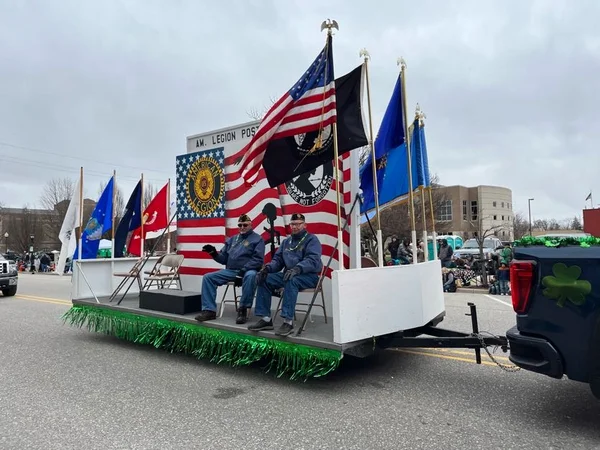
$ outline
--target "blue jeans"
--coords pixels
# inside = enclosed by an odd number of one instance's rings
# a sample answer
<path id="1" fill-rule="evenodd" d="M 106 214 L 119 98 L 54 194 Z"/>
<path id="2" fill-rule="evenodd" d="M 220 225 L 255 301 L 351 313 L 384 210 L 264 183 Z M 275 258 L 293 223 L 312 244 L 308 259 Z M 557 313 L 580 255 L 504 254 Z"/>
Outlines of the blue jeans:
<path id="1" fill-rule="evenodd" d="M 216 301 L 217 287 L 235 280 L 238 270 L 224 269 L 204 275 L 202 282 L 201 295 L 202 309 L 216 312 L 217 308 Z M 251 308 L 256 287 L 256 275 L 257 271 L 253 270 L 249 270 L 244 275 L 242 283 L 242 294 L 240 302 L 240 307 Z"/>
<path id="2" fill-rule="evenodd" d="M 507 294 L 509 290 L 508 283 L 508 281 L 506 280 L 499 280 L 498 283 L 499 283 L 500 293 L 503 294 Z"/>
<path id="3" fill-rule="evenodd" d="M 263 283 L 258 285 L 256 300 L 255 316 L 264 317 L 271 316 L 271 305 L 273 292 L 283 287 L 284 291 L 283 295 L 281 317 L 284 319 L 293 320 L 299 290 L 305 289 L 316 288 L 319 278 L 318 274 L 299 274 L 284 283 L 283 278 L 283 272 L 269 274 Z"/>

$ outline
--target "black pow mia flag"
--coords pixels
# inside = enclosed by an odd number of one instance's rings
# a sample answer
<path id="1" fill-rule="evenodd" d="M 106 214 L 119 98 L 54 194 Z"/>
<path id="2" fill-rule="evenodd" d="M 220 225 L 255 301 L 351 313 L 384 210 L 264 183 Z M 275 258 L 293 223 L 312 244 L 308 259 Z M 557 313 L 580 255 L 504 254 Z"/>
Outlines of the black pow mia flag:
<path id="1" fill-rule="evenodd" d="M 321 140 L 322 147 L 309 154 L 318 138 L 319 131 L 315 130 L 307 133 L 275 140 L 269 143 L 263 161 L 263 167 L 270 186 L 274 187 L 282 184 L 300 175 L 311 171 L 328 162 L 333 161 L 334 157 L 332 126 L 328 126 L 323 129 Z M 368 144 L 362 117 L 361 92 L 363 72 L 362 64 L 349 73 L 335 80 L 336 96 L 338 147 L 339 155 Z"/>

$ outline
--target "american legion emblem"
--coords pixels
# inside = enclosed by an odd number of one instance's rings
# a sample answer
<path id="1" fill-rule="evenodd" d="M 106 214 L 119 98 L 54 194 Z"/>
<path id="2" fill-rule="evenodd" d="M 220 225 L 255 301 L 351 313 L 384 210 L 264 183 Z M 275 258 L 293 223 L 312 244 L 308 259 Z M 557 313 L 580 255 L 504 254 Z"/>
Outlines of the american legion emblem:
<path id="1" fill-rule="evenodd" d="M 184 190 L 188 208 L 196 215 L 202 218 L 217 217 L 222 217 L 224 213 L 223 209 L 225 192 L 225 178 L 223 170 L 224 159 L 223 148 L 197 152 L 183 156 L 183 161 L 177 161 L 181 166 L 182 172 L 185 172 L 184 185 Z"/>
<path id="2" fill-rule="evenodd" d="M 328 161 L 322 165 L 298 176 L 285 183 L 289 195 L 299 204 L 305 206 L 313 206 L 323 200 L 331 188 L 333 181 L 333 161 Z M 331 151 L 333 141 L 332 126 L 330 125 L 321 130 L 317 130 L 301 134 L 294 136 L 296 148 L 296 150 L 301 158 L 307 158 L 320 156 L 325 152 Z"/>

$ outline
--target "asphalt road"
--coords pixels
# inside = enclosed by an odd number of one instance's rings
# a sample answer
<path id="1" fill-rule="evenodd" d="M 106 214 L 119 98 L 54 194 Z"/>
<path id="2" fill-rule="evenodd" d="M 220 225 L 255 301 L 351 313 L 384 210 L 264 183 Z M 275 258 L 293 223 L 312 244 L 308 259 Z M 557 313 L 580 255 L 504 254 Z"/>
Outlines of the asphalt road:
<path id="1" fill-rule="evenodd" d="M 586 385 L 566 380 L 556 380 L 523 371 L 508 374 L 486 359 L 482 365 L 474 364 L 473 352 L 462 350 L 389 350 L 363 362 L 349 361 L 328 378 L 300 383 L 275 378 L 254 367 L 232 369 L 120 341 L 63 325 L 59 317 L 68 309 L 70 279 L 55 276 L 23 274 L 17 297 L 0 299 L 0 449 L 376 449 L 421 449 L 600 448 L 600 401 L 596 401 Z M 446 295 L 448 317 L 442 326 L 469 331 L 466 302 L 473 301 L 478 305 L 481 329 L 500 334 L 515 323 L 509 298 L 459 293 Z"/>

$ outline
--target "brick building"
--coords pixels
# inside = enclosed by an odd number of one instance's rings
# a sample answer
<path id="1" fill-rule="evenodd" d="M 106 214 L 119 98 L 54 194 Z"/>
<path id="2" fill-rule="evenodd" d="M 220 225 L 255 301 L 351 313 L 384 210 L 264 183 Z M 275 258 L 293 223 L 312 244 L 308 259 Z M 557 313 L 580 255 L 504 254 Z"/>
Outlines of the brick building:
<path id="1" fill-rule="evenodd" d="M 69 199 L 57 204 L 52 210 L 31 208 L 0 208 L 0 251 L 5 254 L 8 250 L 20 254 L 27 252 L 31 244 L 31 236 L 33 236 L 34 251 L 40 251 L 49 252 L 53 250 L 60 250 L 61 245 L 58 235 L 69 204 Z M 88 219 L 96 204 L 94 200 L 84 199 L 84 224 Z"/>
<path id="2" fill-rule="evenodd" d="M 453 234 L 468 238 L 472 237 L 477 230 L 491 230 L 499 239 L 510 241 L 514 240 L 514 216 L 511 190 L 505 187 L 481 185 L 474 187 L 456 186 L 440 186 L 440 190 L 445 200 L 437 209 L 437 220 L 447 222 L 447 229 Z"/>

